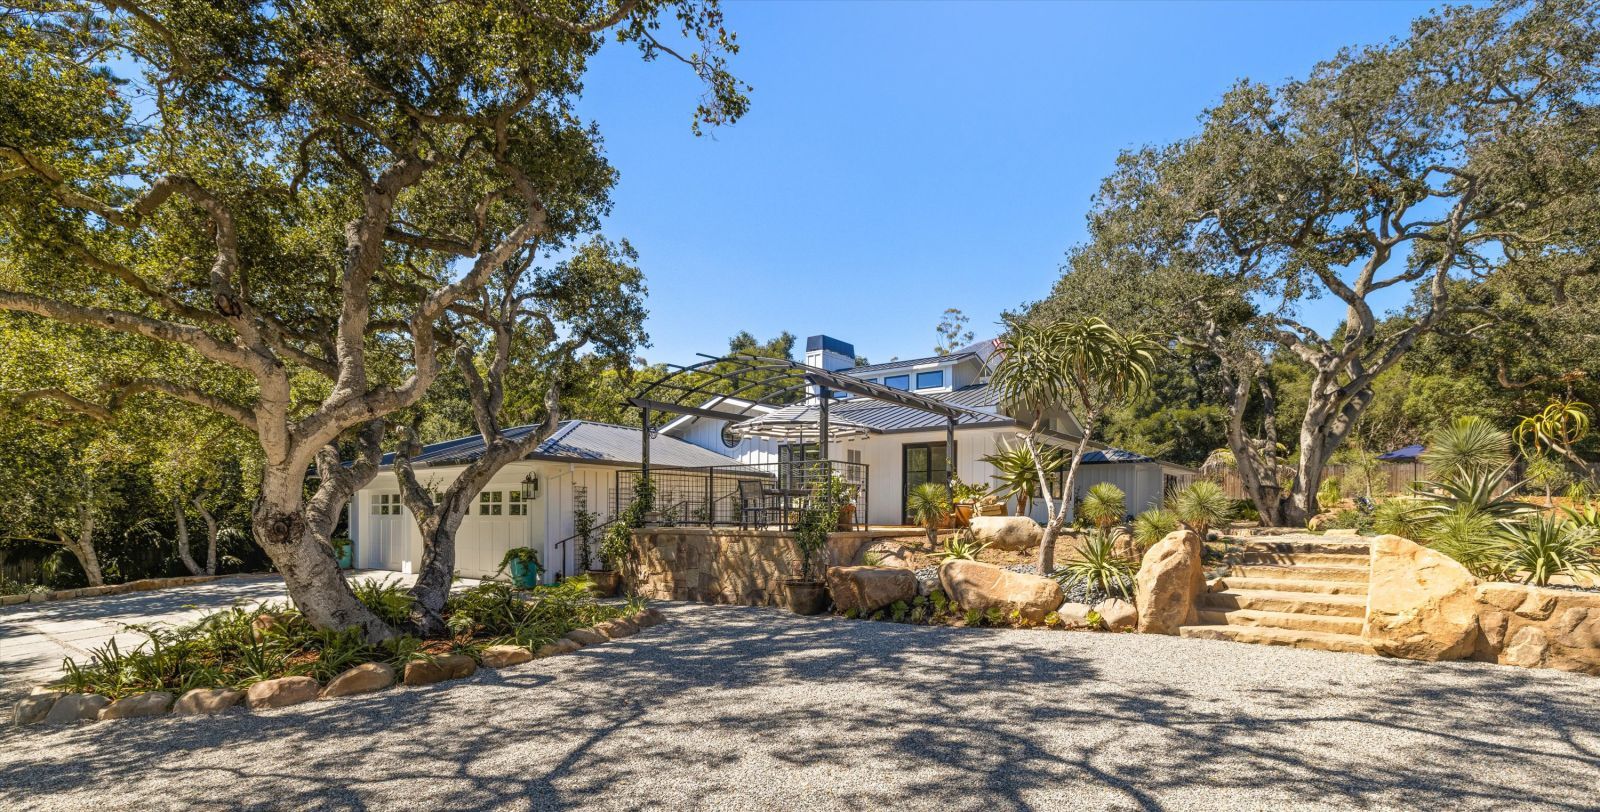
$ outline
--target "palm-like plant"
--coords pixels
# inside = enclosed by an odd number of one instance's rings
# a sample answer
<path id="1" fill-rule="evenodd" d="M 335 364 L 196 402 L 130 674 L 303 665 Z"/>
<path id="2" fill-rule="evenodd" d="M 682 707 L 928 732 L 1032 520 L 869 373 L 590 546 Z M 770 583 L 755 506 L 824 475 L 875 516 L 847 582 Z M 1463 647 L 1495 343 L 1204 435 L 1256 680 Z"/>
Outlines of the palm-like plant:
<path id="1" fill-rule="evenodd" d="M 1107 532 L 1092 529 L 1078 548 L 1078 558 L 1066 564 L 1060 579 L 1064 583 L 1084 582 L 1106 594 L 1119 594 L 1127 598 L 1130 591 L 1130 586 L 1138 567 L 1137 563 L 1119 554 L 1117 542 L 1122 531 Z"/>
<path id="2" fill-rule="evenodd" d="M 1379 533 L 1399 536 L 1408 539 L 1420 541 L 1425 539 L 1428 523 L 1426 517 L 1419 515 L 1418 508 L 1422 505 L 1418 499 L 1406 497 L 1394 497 L 1386 500 L 1378 504 L 1373 513 L 1373 529 Z"/>
<path id="3" fill-rule="evenodd" d="M 1064 453 L 1058 446 L 1048 445 L 1011 444 L 1002 437 L 999 444 L 1000 450 L 981 459 L 996 468 L 996 479 L 999 485 L 995 492 L 1002 498 L 1017 497 L 1018 515 L 1025 516 L 1029 515 L 1032 493 L 1043 488 L 1037 471 L 1044 470 L 1047 474 L 1058 469 L 1064 460 Z"/>
<path id="4" fill-rule="evenodd" d="M 1424 532 L 1428 546 L 1448 556 L 1464 566 L 1474 576 L 1490 580 L 1502 580 L 1506 574 L 1496 544 L 1496 536 L 1501 524 L 1493 518 L 1469 508 L 1445 514 L 1427 522 Z"/>
<path id="5" fill-rule="evenodd" d="M 1543 449 L 1557 452 L 1578 463 L 1573 447 L 1587 436 L 1592 426 L 1592 408 L 1581 400 L 1556 398 L 1538 413 L 1523 417 L 1512 434 L 1519 445 L 1526 449 L 1530 446 L 1536 451 Z"/>
<path id="6" fill-rule="evenodd" d="M 1079 505 L 1080 516 L 1091 522 L 1103 533 L 1109 530 L 1112 525 L 1121 521 L 1126 514 L 1126 501 L 1124 492 L 1112 483 L 1104 482 L 1092 485 Z"/>
<path id="7" fill-rule="evenodd" d="M 938 530 L 949 514 L 952 508 L 949 491 L 944 484 L 935 482 L 925 482 L 917 485 L 910 490 L 907 497 L 906 509 L 913 522 L 924 528 L 931 546 L 937 545 Z"/>
<path id="8" fill-rule="evenodd" d="M 1501 528 L 1494 544 L 1502 569 L 1514 577 L 1521 575 L 1521 582 L 1545 586 L 1553 575 L 1561 574 L 1573 577 L 1600 576 L 1600 555 L 1595 554 L 1595 547 L 1600 541 L 1593 531 L 1576 525 L 1560 517 L 1537 516 L 1526 521 Z"/>
<path id="9" fill-rule="evenodd" d="M 1184 488 L 1173 492 L 1168 499 L 1167 508 L 1180 523 L 1197 534 L 1204 542 L 1210 529 L 1229 520 L 1232 516 L 1233 504 L 1219 484 L 1206 480 L 1197 480 Z"/>
<path id="10" fill-rule="evenodd" d="M 1132 525 L 1132 537 L 1141 549 L 1147 549 L 1163 539 L 1167 535 L 1179 528 L 1180 524 L 1177 518 L 1170 511 L 1159 508 L 1144 510 L 1134 518 Z"/>
<path id="11" fill-rule="evenodd" d="M 1004 403 L 1018 414 L 1033 415 L 1023 442 L 1031 448 L 1048 412 L 1065 407 L 1074 409 L 1082 434 L 1068 464 L 1060 505 L 1055 503 L 1047 487 L 1042 493 L 1051 515 L 1040 543 L 1038 571 L 1046 575 L 1053 570 L 1055 541 L 1065 523 L 1077 472 L 1097 419 L 1109 409 L 1138 396 L 1149 388 L 1161 345 L 1144 334 L 1122 334 L 1097 317 L 1078 321 L 1046 322 L 1008 319 L 1003 354 L 990 381 Z"/>
<path id="12" fill-rule="evenodd" d="M 1457 472 L 1470 472 L 1502 466 L 1510 453 L 1511 437 L 1479 416 L 1458 417 L 1448 425 L 1435 430 L 1428 438 L 1426 451 L 1421 456 L 1422 461 L 1431 468 L 1445 471 L 1447 478 Z"/>
<path id="13" fill-rule="evenodd" d="M 1552 507 L 1554 491 L 1567 483 L 1569 476 L 1566 467 L 1556 460 L 1547 455 L 1540 453 L 1527 458 L 1523 473 L 1528 482 L 1541 489 L 1544 494 L 1546 507 Z"/>

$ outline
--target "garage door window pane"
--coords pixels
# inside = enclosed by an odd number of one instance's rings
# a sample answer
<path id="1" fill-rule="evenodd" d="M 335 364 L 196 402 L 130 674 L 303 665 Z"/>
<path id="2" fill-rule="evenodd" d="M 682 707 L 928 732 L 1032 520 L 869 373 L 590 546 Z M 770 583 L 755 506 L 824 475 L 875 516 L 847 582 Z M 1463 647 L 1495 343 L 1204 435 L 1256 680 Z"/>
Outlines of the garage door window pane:
<path id="1" fill-rule="evenodd" d="M 503 511 L 504 493 L 497 491 L 485 491 L 480 493 L 480 515 L 502 515 Z"/>

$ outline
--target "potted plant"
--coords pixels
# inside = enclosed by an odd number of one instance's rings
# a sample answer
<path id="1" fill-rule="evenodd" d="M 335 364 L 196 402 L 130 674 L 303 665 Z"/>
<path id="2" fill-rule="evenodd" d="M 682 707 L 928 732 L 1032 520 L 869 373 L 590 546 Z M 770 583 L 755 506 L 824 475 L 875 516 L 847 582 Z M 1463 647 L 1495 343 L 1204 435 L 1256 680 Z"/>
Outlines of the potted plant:
<path id="1" fill-rule="evenodd" d="M 632 529 L 646 526 L 648 517 L 654 513 L 655 492 L 653 483 L 648 478 L 640 478 L 635 485 L 635 497 L 622 514 L 607 530 L 601 541 L 599 569 L 590 569 L 588 573 L 593 582 L 595 592 L 603 597 L 616 594 L 622 582 L 620 570 L 632 546 Z"/>
<path id="2" fill-rule="evenodd" d="M 968 526 L 980 502 L 989 496 L 990 486 L 986 484 L 975 485 L 966 483 L 957 478 L 951 485 L 952 510 L 950 516 L 950 522 L 953 527 L 959 528 Z"/>
<path id="3" fill-rule="evenodd" d="M 342 536 L 336 536 L 330 539 L 339 567 L 343 569 L 353 569 L 353 543 L 349 538 Z"/>
<path id="4" fill-rule="evenodd" d="M 785 607 L 796 614 L 816 615 L 827 607 L 828 597 L 825 582 L 816 576 L 816 561 L 820 552 L 825 548 L 828 535 L 837 526 L 839 519 L 839 506 L 825 499 L 816 499 L 799 511 L 794 531 L 794 539 L 799 555 L 800 577 L 782 579 Z"/>
<path id="5" fill-rule="evenodd" d="M 512 582 L 517 587 L 523 589 L 531 589 L 539 585 L 542 566 L 537 551 L 527 547 L 519 547 L 508 550 L 503 557 L 496 575 L 506 571 L 509 567 Z"/>
<path id="6" fill-rule="evenodd" d="M 851 531 L 854 526 L 855 507 L 853 503 L 854 487 L 837 476 L 829 476 L 813 487 L 813 502 L 832 507 L 836 518 L 833 528 L 838 531 Z"/>

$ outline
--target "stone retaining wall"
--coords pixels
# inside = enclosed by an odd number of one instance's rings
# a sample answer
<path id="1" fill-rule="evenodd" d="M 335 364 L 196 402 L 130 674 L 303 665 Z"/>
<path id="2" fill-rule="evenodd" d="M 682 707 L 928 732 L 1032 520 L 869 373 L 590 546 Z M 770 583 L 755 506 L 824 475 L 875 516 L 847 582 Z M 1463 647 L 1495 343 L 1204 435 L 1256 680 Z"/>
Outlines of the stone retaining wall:
<path id="1" fill-rule="evenodd" d="M 1544 588 L 1521 584 L 1482 582 L 1446 556 L 1396 536 L 1378 536 L 1372 543 L 1372 580 L 1363 635 L 1380 653 L 1409 659 L 1432 660 L 1471 659 L 1517 666 L 1551 668 L 1600 676 L 1600 593 Z"/>
<path id="2" fill-rule="evenodd" d="M 647 598 L 725 604 L 768 606 L 781 603 L 783 579 L 799 577 L 799 550 L 788 532 L 695 527 L 644 528 L 634 532 L 634 554 L 623 573 L 630 591 Z M 884 534 L 855 532 L 830 534 L 825 554 L 825 567 L 853 563 L 860 550 Z M 820 565 L 814 574 L 820 579 L 824 571 Z"/>
<path id="3" fill-rule="evenodd" d="M 23 603 L 61 600 L 155 590 L 204 583 L 232 576 L 222 575 L 211 575 L 145 579 L 119 584 L 73 589 L 0 596 L 0 606 L 8 606 Z"/>

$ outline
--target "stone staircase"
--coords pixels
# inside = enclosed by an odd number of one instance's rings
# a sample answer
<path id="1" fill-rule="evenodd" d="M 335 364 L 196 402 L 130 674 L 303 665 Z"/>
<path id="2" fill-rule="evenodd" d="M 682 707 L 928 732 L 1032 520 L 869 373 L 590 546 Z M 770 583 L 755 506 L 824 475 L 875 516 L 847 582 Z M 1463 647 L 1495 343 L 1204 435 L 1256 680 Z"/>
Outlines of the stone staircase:
<path id="1" fill-rule="evenodd" d="M 1201 602 L 1198 625 L 1181 627 L 1180 636 L 1346 652 L 1376 653 L 1361 637 L 1369 580 L 1369 544 L 1358 537 L 1304 535 L 1250 538 L 1237 542 L 1226 556 L 1230 574 L 1213 582 Z"/>

